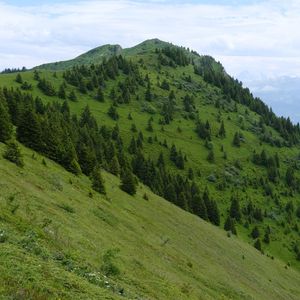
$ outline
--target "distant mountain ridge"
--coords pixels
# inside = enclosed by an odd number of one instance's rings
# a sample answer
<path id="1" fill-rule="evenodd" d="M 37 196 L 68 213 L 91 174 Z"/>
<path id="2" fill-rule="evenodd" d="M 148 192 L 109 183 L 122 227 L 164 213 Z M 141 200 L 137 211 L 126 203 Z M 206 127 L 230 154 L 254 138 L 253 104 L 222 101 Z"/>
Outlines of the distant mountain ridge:
<path id="1" fill-rule="evenodd" d="M 43 64 L 34 68 L 34 69 L 55 70 L 64 70 L 72 67 L 75 65 L 79 65 L 97 63 L 101 63 L 105 57 L 107 59 L 112 56 L 117 55 L 129 56 L 133 55 L 158 48 L 163 48 L 171 45 L 170 43 L 162 41 L 158 39 L 151 39 L 143 42 L 133 47 L 123 49 L 120 45 L 116 44 L 117 45 L 108 44 L 97 47 L 88 51 L 88 52 L 84 53 L 73 59 L 51 63 Z"/>

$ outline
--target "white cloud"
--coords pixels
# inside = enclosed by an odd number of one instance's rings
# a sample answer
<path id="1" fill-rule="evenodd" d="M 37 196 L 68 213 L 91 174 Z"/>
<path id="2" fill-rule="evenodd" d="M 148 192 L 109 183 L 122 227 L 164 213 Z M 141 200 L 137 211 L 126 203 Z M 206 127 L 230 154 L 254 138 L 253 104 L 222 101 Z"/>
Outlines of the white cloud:
<path id="1" fill-rule="evenodd" d="M 117 43 L 127 47 L 132 46 L 146 39 L 155 37 L 192 48 L 200 53 L 211 54 L 223 62 L 227 70 L 235 76 L 239 76 L 247 72 L 249 77 L 287 75 L 300 75 L 300 31 L 296 29 L 300 27 L 300 3 L 296 0 L 286 2 L 280 1 L 264 1 L 246 5 L 232 5 L 184 4 L 160 1 L 141 2 L 124 0 L 110 1 L 86 1 L 48 5 L 39 5 L 28 7 L 18 7 L 0 3 L 0 69 L 25 65 L 29 67 L 45 62 L 68 59 L 94 47 L 107 43 Z"/>

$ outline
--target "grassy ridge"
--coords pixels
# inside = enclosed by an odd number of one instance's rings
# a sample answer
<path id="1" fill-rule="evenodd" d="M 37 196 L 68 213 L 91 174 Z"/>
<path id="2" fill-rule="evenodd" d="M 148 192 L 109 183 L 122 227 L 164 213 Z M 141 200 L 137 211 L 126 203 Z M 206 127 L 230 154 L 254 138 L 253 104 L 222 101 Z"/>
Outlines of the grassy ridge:
<path id="1" fill-rule="evenodd" d="M 263 223 L 250 224 L 250 229 L 245 229 L 243 224 L 237 224 L 239 237 L 253 245 L 254 240 L 248 235 L 255 225 L 259 225 L 262 235 L 267 225 L 272 228 L 271 245 L 263 245 L 263 249 L 299 269 L 300 267 L 293 250 L 294 244 L 299 244 L 299 233 L 292 229 L 299 223 L 297 219 L 286 222 L 289 218 L 285 212 L 284 208 L 287 202 L 292 200 L 295 208 L 300 205 L 298 197 L 291 197 L 284 183 L 284 179 L 287 163 L 292 159 L 297 161 L 298 151 L 297 147 L 288 147 L 277 148 L 261 141 L 253 129 L 254 124 L 259 122 L 259 116 L 251 111 L 246 112 L 246 107 L 237 104 L 237 112 L 231 107 L 221 111 L 221 119 L 224 120 L 226 131 L 226 138 L 222 139 L 216 137 L 220 126 L 219 111 L 215 106 L 216 99 L 222 100 L 222 95 L 218 89 L 204 82 L 202 77 L 195 75 L 192 65 L 177 68 L 165 67 L 158 72 L 157 67 L 157 58 L 153 52 L 134 52 L 132 60 L 137 63 L 141 58 L 145 67 L 140 69 L 144 77 L 148 75 L 151 79 L 153 92 L 157 95 L 157 99 L 149 104 L 156 109 L 154 114 L 150 114 L 144 111 L 144 89 L 140 88 L 135 95 L 131 97 L 130 105 L 119 105 L 117 109 L 120 117 L 116 123 L 106 114 L 112 102 L 109 96 L 112 87 L 117 87 L 117 83 L 125 79 L 123 73 L 114 81 L 110 80 L 106 82 L 106 86 L 104 90 L 105 102 L 101 104 L 94 99 L 95 93 L 81 94 L 77 91 L 78 102 L 69 102 L 72 112 L 78 115 L 82 112 L 85 106 L 89 105 L 91 111 L 101 125 L 113 126 L 117 123 L 127 147 L 133 134 L 130 129 L 133 122 L 143 133 L 146 141 L 148 137 L 157 137 L 158 142 L 151 144 L 145 143 L 143 151 L 153 159 L 157 159 L 161 150 L 167 159 L 170 150 L 161 145 L 165 139 L 169 147 L 174 144 L 186 154 L 188 160 L 185 164 L 185 170 L 179 171 L 168 159 L 166 161 L 168 168 L 174 172 L 186 173 L 189 167 L 200 173 L 195 179 L 202 189 L 207 185 L 210 189 L 211 195 L 217 202 L 221 211 L 221 227 L 224 223 L 230 204 L 230 198 L 233 191 L 238 190 L 241 196 L 241 207 L 245 207 L 250 200 L 264 211 L 271 216 L 264 219 Z M 266 178 L 266 169 L 255 165 L 251 162 L 254 149 L 259 153 L 264 149 L 271 155 L 278 153 L 281 163 L 280 172 L 281 180 L 272 189 L 281 196 L 281 208 L 274 204 L 274 200 L 266 196 L 262 188 L 255 189 L 251 187 L 241 188 L 240 181 L 263 177 Z M 203 140 L 199 139 L 195 131 L 195 121 L 182 117 L 182 99 L 187 91 L 195 96 L 195 105 L 201 119 L 210 121 L 212 129 L 212 142 L 215 154 L 215 163 L 209 163 L 207 159 L 208 151 Z M 169 125 L 159 126 L 159 121 L 162 117 L 160 113 L 161 102 L 167 97 L 169 92 L 157 86 L 157 80 L 161 83 L 164 79 L 168 81 L 171 89 L 176 90 L 176 110 L 174 119 Z M 45 102 L 56 101 L 63 101 L 55 97 L 45 96 L 36 86 L 37 82 L 33 80 L 33 71 L 22 73 L 23 80 L 27 81 L 33 85 L 32 95 L 41 97 Z M 50 81 L 57 90 L 63 81 L 62 72 L 56 72 L 56 78 L 51 71 L 40 71 L 40 76 Z M 16 74 L 3 74 L 0 78 L 0 85 L 10 87 L 20 87 L 15 81 Z M 239 149 L 232 145 L 233 135 L 238 131 L 245 136 L 245 141 Z M 220 191 L 215 187 L 225 176 L 230 176 L 232 183 L 224 190 Z M 154 133 L 146 132 L 147 122 L 150 117 L 154 119 L 153 123 Z M 266 128 L 273 137 L 280 138 L 277 132 L 271 128 Z M 224 161 L 221 146 L 225 149 L 228 158 Z M 216 177 L 217 182 L 211 182 L 207 179 L 212 175 Z M 187 83 L 184 78 L 191 75 L 192 83 Z M 74 88 L 68 84 L 66 90 L 68 94 Z M 186 89 L 178 89 L 178 83 L 185 85 Z M 133 121 L 128 120 L 128 113 L 132 113 Z M 150 44 L 152 51 L 155 46 L 155 40 Z M 241 165 L 241 170 L 236 167 L 237 162 Z M 144 45 L 136 48 L 143 49 Z"/>
<path id="2" fill-rule="evenodd" d="M 0 248 L 1 263 L 0 282 L 0 293 L 4 299 L 19 297 L 29 299 L 61 298 L 92 299 L 118 299 L 121 292 L 125 298 L 162 299 L 298 299 L 300 282 L 299 274 L 291 268 L 285 268 L 283 262 L 271 259 L 234 237 L 227 237 L 225 232 L 178 208 L 150 192 L 147 188 L 140 185 L 136 197 L 129 196 L 118 189 L 119 179 L 109 174 L 104 174 L 108 194 L 106 198 L 94 193 L 92 199 L 89 195 L 90 180 L 83 176 L 75 177 L 47 159 L 46 166 L 42 163 L 42 157 L 23 147 L 25 169 L 20 169 L 0 157 L 1 210 L 0 229 L 4 231 L 7 238 Z M 103 277 L 103 254 L 115 249 L 119 249 L 113 263 L 120 271 L 119 275 Z M 142 198 L 145 191 L 149 196 L 149 202 Z M 0 144 L 1 154 L 5 147 Z"/>

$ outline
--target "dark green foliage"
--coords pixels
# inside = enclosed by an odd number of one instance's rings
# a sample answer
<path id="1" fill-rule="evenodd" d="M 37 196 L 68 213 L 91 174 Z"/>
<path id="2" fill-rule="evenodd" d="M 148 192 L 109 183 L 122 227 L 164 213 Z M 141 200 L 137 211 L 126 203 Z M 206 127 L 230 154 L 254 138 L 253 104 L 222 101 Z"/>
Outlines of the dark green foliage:
<path id="1" fill-rule="evenodd" d="M 104 102 L 104 96 L 103 92 L 101 88 L 99 88 L 95 97 L 96 100 L 100 102 Z"/>
<path id="2" fill-rule="evenodd" d="M 113 120 L 117 120 L 119 117 L 117 110 L 115 106 L 111 105 L 107 113 Z"/>
<path id="3" fill-rule="evenodd" d="M 260 236 L 260 232 L 257 226 L 255 226 L 252 231 L 251 234 L 252 238 L 255 239 L 259 237 Z"/>
<path id="4" fill-rule="evenodd" d="M 7 108 L 6 103 L 0 93 L 0 142 L 4 142 L 10 139 L 12 134 L 12 124 L 11 122 L 9 113 Z"/>
<path id="5" fill-rule="evenodd" d="M 46 80 L 46 79 L 42 78 L 44 79 L 39 79 L 37 87 L 46 95 L 49 96 L 55 96 L 56 94 L 56 92 L 51 82 Z"/>
<path id="6" fill-rule="evenodd" d="M 71 91 L 68 96 L 68 99 L 71 101 L 76 102 L 77 101 L 77 97 L 74 90 L 71 90 Z"/>
<path id="7" fill-rule="evenodd" d="M 20 73 L 18 73 L 15 80 L 17 83 L 22 84 L 23 82 L 23 81 L 22 77 Z"/>
<path id="8" fill-rule="evenodd" d="M 225 128 L 224 121 L 222 120 L 220 128 L 218 133 L 219 137 L 224 138 L 226 137 L 226 133 Z"/>
<path id="9" fill-rule="evenodd" d="M 128 168 L 124 170 L 126 171 L 122 171 L 121 176 L 121 183 L 120 188 L 127 193 L 131 195 L 134 195 L 136 192 L 136 181 L 134 177 L 134 176 L 130 170 Z"/>
<path id="10" fill-rule="evenodd" d="M 211 163 L 214 163 L 215 161 L 215 157 L 213 149 L 211 149 L 211 151 L 210 149 L 207 157 L 207 161 Z"/>
<path id="11" fill-rule="evenodd" d="M 106 194 L 104 181 L 99 168 L 96 168 L 92 173 L 91 177 L 92 183 L 92 188 L 99 193 L 104 194 Z"/>
<path id="12" fill-rule="evenodd" d="M 17 128 L 17 137 L 18 141 L 19 141 L 28 147 L 38 151 L 42 148 L 42 138 L 41 125 L 36 114 L 33 110 L 28 107 L 21 115 L 20 121 Z"/>
<path id="13" fill-rule="evenodd" d="M 6 149 L 3 155 L 4 158 L 16 164 L 17 166 L 22 167 L 24 166 L 24 161 L 23 163 L 22 155 L 19 148 L 17 143 L 14 141 L 9 141 L 7 144 Z"/>
<path id="14" fill-rule="evenodd" d="M 293 167 L 288 167 L 286 173 L 285 177 L 286 181 L 286 184 L 290 187 L 294 188 L 296 183 L 295 172 Z"/>
<path id="15" fill-rule="evenodd" d="M 199 137 L 205 140 L 211 140 L 211 134 L 210 125 L 208 121 L 205 123 L 204 123 L 200 120 L 198 120 L 196 124 L 196 131 Z"/>
<path id="16" fill-rule="evenodd" d="M 237 233 L 235 226 L 234 220 L 229 216 L 228 216 L 225 222 L 224 226 L 224 230 L 229 231 L 230 231 L 234 234 L 236 235 Z"/>
<path id="17" fill-rule="evenodd" d="M 114 155 L 110 162 L 109 167 L 109 171 L 113 174 L 117 176 L 119 176 L 120 172 L 120 165 L 118 159 L 116 155 Z"/>
<path id="18" fill-rule="evenodd" d="M 254 246 L 257 250 L 262 251 L 262 248 L 260 239 L 257 239 L 254 244 Z"/>
<path id="19" fill-rule="evenodd" d="M 230 217 L 234 219 L 239 222 L 240 221 L 242 216 L 239 203 L 239 199 L 237 195 L 233 195 L 231 199 L 230 213 Z"/>
<path id="20" fill-rule="evenodd" d="M 264 235 L 263 242 L 267 244 L 271 243 L 270 242 L 270 238 L 269 233 L 267 230 Z"/>
<path id="21" fill-rule="evenodd" d="M 66 99 L 66 94 L 64 85 L 62 85 L 64 84 L 60 85 L 58 93 L 58 97 L 62 99 Z"/>
<path id="22" fill-rule="evenodd" d="M 240 147 L 240 135 L 237 131 L 234 135 L 233 141 L 233 145 L 237 147 Z"/>

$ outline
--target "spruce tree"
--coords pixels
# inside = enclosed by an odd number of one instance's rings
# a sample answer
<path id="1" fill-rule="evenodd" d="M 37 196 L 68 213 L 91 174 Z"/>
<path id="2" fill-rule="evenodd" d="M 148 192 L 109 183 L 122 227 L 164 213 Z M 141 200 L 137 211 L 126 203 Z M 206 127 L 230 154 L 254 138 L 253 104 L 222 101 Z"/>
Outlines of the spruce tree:
<path id="1" fill-rule="evenodd" d="M 239 222 L 240 221 L 242 216 L 239 203 L 239 200 L 237 196 L 232 196 L 231 200 L 230 213 L 230 217 L 235 219 L 235 220 Z"/>
<path id="2" fill-rule="evenodd" d="M 207 157 L 207 161 L 211 163 L 214 163 L 215 161 L 215 157 L 213 149 L 211 149 L 211 151 L 210 149 Z"/>
<path id="3" fill-rule="evenodd" d="M 116 155 L 114 155 L 110 162 L 109 167 L 109 171 L 113 174 L 117 176 L 119 176 L 120 172 L 120 165 L 118 159 Z"/>
<path id="4" fill-rule="evenodd" d="M 9 141 L 7 144 L 6 149 L 3 156 L 6 159 L 16 164 L 17 166 L 22 167 L 24 166 L 23 158 L 17 143 L 14 141 Z"/>
<path id="5" fill-rule="evenodd" d="M 260 239 L 257 239 L 254 244 L 254 246 L 257 250 L 262 251 L 262 248 Z"/>
<path id="6" fill-rule="evenodd" d="M 20 73 L 18 73 L 15 80 L 17 83 L 22 84 L 23 82 L 23 81 L 22 77 Z"/>
<path id="7" fill-rule="evenodd" d="M 259 230 L 257 226 L 255 226 L 252 231 L 251 234 L 252 238 L 255 239 L 259 237 L 260 235 L 260 234 Z"/>
<path id="8" fill-rule="evenodd" d="M 219 136 L 222 138 L 226 137 L 225 126 L 224 127 L 224 122 L 222 119 L 221 125 L 219 131 Z"/>
<path id="9" fill-rule="evenodd" d="M 68 98 L 69 100 L 75 102 L 77 101 L 77 97 L 74 90 L 73 90 L 69 93 Z"/>
<path id="10" fill-rule="evenodd" d="M 12 134 L 12 129 L 13 129 L 8 110 L 3 100 L 3 103 L 1 98 L 0 99 L 0 142 L 4 142 L 10 139 Z"/>
<path id="11" fill-rule="evenodd" d="M 37 151 L 41 151 L 42 149 L 41 127 L 40 123 L 34 111 L 30 108 L 26 109 L 21 116 L 20 121 L 17 128 L 17 139 L 22 143 L 28 147 L 33 149 Z"/>
<path id="12" fill-rule="evenodd" d="M 101 88 L 99 88 L 96 95 L 95 99 L 100 102 L 104 102 L 104 96 L 103 92 Z"/>
<path id="13" fill-rule="evenodd" d="M 130 169 L 126 168 L 125 171 L 122 172 L 121 177 L 121 183 L 120 188 L 127 193 L 131 195 L 134 195 L 136 192 L 136 181 Z"/>
<path id="14" fill-rule="evenodd" d="M 236 132 L 233 139 L 233 145 L 237 147 L 240 147 L 240 134 L 237 132 Z"/>
<path id="15" fill-rule="evenodd" d="M 58 97 L 62 99 L 66 99 L 66 94 L 65 89 L 63 84 L 61 85 L 60 85 L 58 93 Z"/>
<path id="16" fill-rule="evenodd" d="M 102 177 L 101 172 L 99 168 L 95 168 L 95 169 L 92 173 L 91 177 L 92 181 L 92 188 L 96 191 L 102 194 L 106 194 L 104 181 Z"/>

